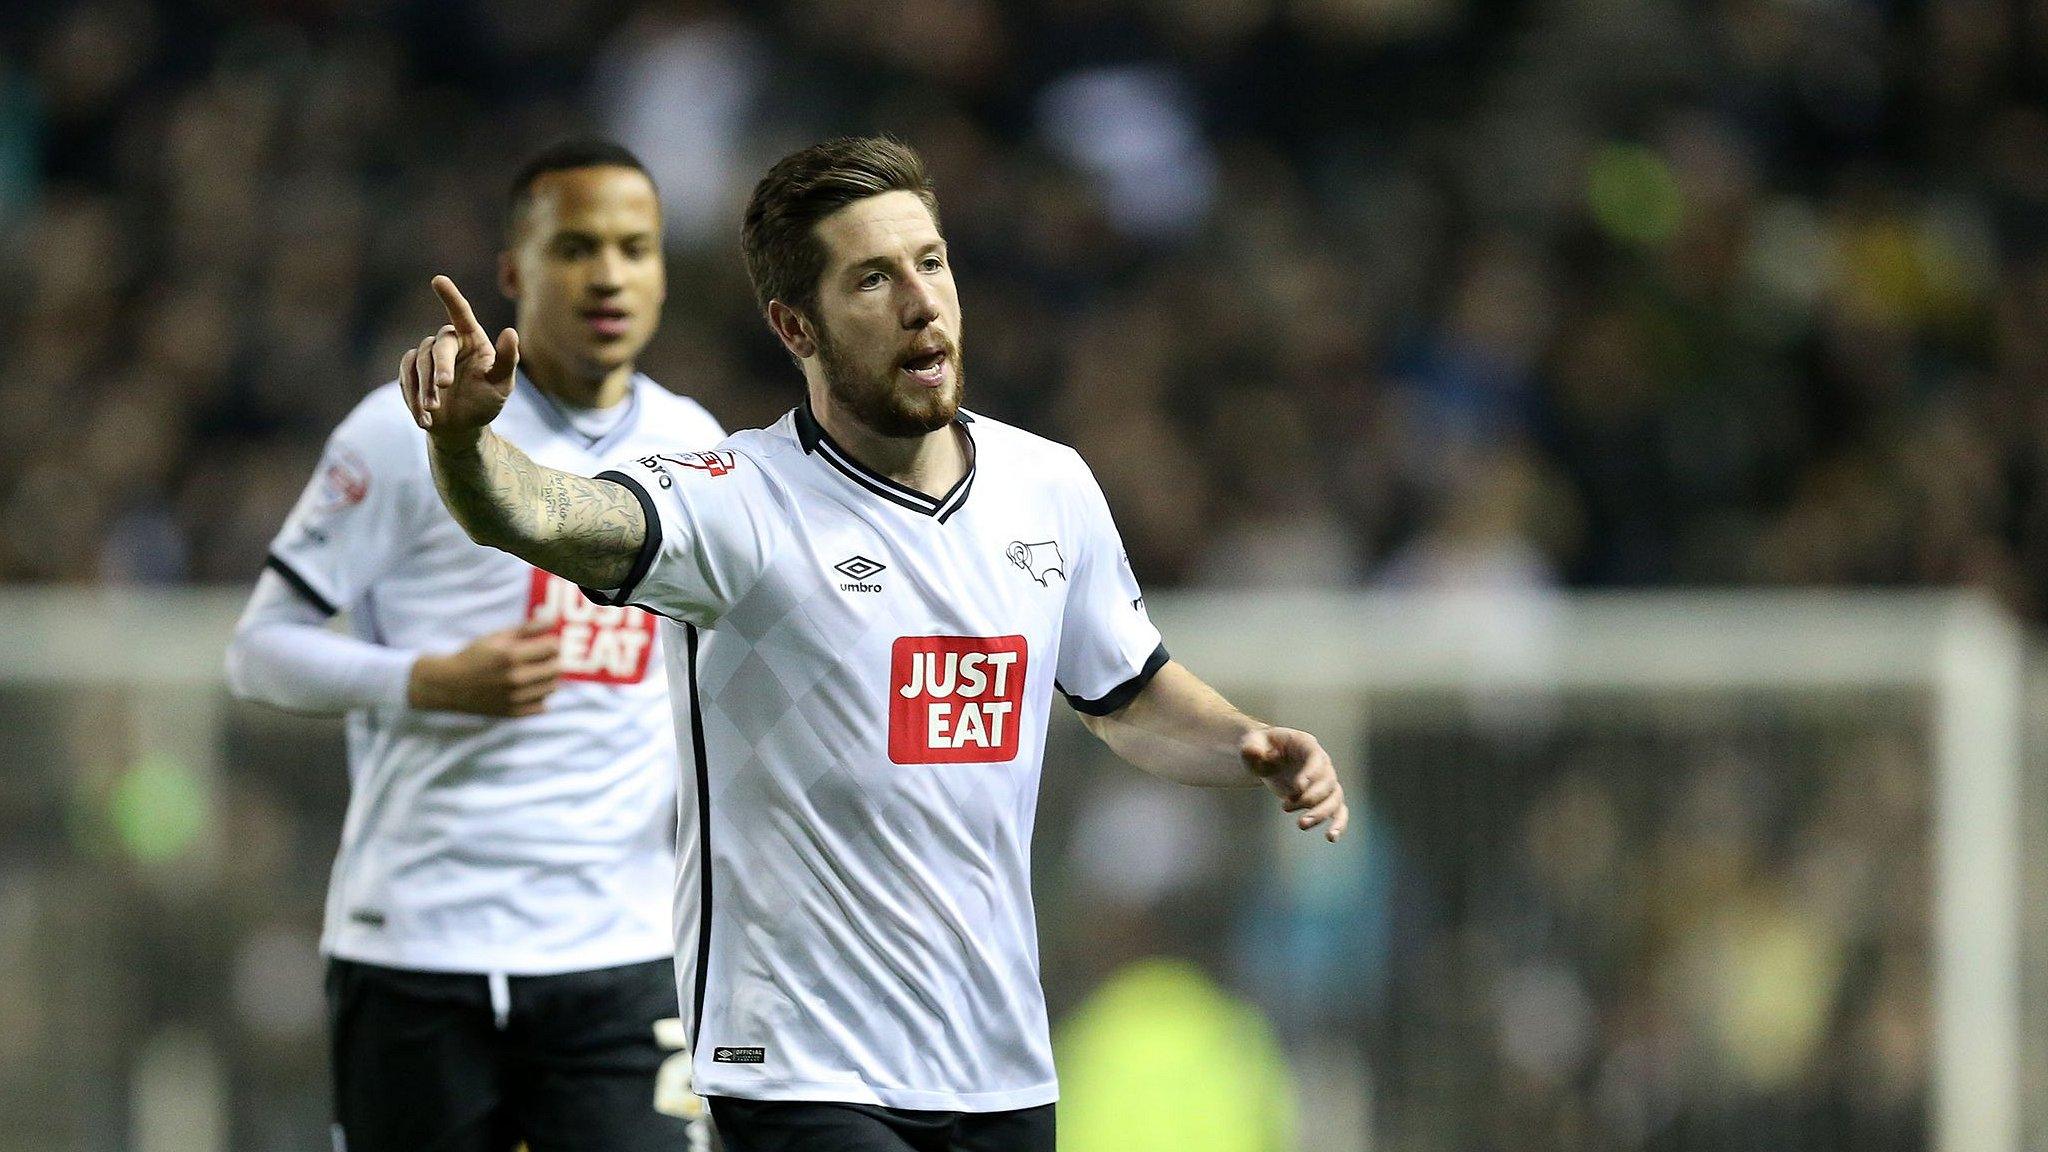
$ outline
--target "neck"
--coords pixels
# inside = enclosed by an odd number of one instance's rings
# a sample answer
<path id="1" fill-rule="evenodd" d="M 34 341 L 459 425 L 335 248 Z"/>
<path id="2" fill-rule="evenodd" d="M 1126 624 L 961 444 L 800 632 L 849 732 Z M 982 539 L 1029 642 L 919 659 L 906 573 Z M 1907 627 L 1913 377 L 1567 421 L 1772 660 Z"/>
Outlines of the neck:
<path id="1" fill-rule="evenodd" d="M 557 359 L 535 349 L 526 349 L 521 365 L 531 383 L 560 404 L 586 409 L 607 409 L 623 401 L 628 394 L 635 369 L 631 361 L 598 375 L 575 371 Z"/>
<path id="2" fill-rule="evenodd" d="M 819 423 L 841 449 L 871 471 L 937 499 L 944 496 L 965 474 L 969 463 L 966 445 L 953 423 L 919 436 L 895 437 L 878 434 L 834 402 L 822 382 L 812 382 L 808 390 L 812 411 Z"/>

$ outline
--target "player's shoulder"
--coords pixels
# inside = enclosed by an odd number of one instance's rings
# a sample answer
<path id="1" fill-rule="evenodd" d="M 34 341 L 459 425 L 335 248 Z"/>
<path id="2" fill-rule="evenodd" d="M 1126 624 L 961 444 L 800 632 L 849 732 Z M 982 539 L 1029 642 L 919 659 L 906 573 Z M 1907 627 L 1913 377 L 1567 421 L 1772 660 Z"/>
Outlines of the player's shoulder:
<path id="1" fill-rule="evenodd" d="M 999 459 L 1005 470 L 1012 474 L 1062 484 L 1090 481 L 1092 474 L 1079 452 L 1069 445 L 979 412 L 962 410 L 962 418 L 975 441 L 978 455 L 991 464 Z"/>
<path id="2" fill-rule="evenodd" d="M 673 447 L 639 455 L 613 469 L 643 484 L 651 479 L 662 489 L 675 489 L 678 484 L 694 489 L 703 484 L 717 485 L 710 491 L 749 489 L 764 487 L 779 489 L 783 444 L 767 429 L 747 429 L 726 436 L 706 448 Z"/>
<path id="3" fill-rule="evenodd" d="M 735 455 L 739 460 L 756 468 L 765 476 L 772 479 L 803 456 L 802 446 L 795 431 L 794 414 L 790 413 L 764 427 L 749 428 L 733 432 L 717 445 L 718 449 Z"/>
<path id="4" fill-rule="evenodd" d="M 413 420 L 396 380 L 369 391 L 337 426 L 332 441 L 388 463 L 426 460 L 426 437 Z"/>
<path id="5" fill-rule="evenodd" d="M 637 378 L 640 383 L 640 394 L 648 416 L 652 417 L 658 428 L 678 430 L 683 435 L 714 440 L 724 438 L 726 431 L 714 415 L 695 399 L 674 391 L 642 374 Z"/>

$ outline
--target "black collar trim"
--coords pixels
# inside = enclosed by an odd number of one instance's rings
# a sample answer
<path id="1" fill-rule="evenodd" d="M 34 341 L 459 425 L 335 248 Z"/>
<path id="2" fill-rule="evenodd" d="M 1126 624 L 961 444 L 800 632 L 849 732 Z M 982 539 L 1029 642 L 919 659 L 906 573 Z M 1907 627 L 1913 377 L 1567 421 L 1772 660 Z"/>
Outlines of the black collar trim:
<path id="1" fill-rule="evenodd" d="M 974 422 L 971 413 L 959 410 L 956 421 L 968 439 L 969 457 L 966 472 L 943 497 L 936 498 L 868 469 L 840 447 L 817 420 L 807 401 L 793 412 L 798 439 L 806 453 L 818 456 L 858 485 L 875 495 L 913 511 L 933 516 L 942 524 L 964 505 L 972 488 L 978 465 L 978 447 L 966 426 Z"/>

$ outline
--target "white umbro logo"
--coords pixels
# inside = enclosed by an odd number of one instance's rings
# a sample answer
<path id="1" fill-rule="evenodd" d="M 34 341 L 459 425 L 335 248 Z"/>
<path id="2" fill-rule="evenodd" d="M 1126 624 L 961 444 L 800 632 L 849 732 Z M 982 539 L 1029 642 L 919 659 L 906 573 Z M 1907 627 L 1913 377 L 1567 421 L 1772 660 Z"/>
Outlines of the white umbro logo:
<path id="1" fill-rule="evenodd" d="M 840 590 L 850 592 L 881 592 L 881 585 L 868 582 L 868 578 L 882 572 L 887 566 L 880 562 L 857 554 L 833 566 L 835 570 L 851 578 L 852 582 L 839 584 Z"/>

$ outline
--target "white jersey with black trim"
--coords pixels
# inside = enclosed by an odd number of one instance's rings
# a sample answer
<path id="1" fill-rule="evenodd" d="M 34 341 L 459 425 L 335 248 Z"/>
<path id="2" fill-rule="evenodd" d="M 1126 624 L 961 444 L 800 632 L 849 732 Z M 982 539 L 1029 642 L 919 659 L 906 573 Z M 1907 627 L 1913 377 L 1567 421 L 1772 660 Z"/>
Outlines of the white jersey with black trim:
<path id="1" fill-rule="evenodd" d="M 351 794 L 326 908 L 322 951 L 349 960 L 416 970 L 550 974 L 646 961 L 671 952 L 677 753 L 654 620 L 641 611 L 594 605 L 573 585 L 504 552 L 473 543 L 445 510 L 430 474 L 426 443 L 393 383 L 370 393 L 332 435 L 315 476 L 273 543 L 269 566 L 327 612 L 346 611 L 351 633 L 373 643 L 420 653 L 454 652 L 485 634 L 537 619 L 557 622 L 562 640 L 562 678 L 541 714 L 510 720 L 391 706 L 354 711 L 346 722 Z M 724 432 L 701 406 L 638 376 L 616 422 L 594 439 L 523 376 L 493 429 L 546 466 L 587 474 L 617 460 L 677 446 L 714 444 Z"/>
<path id="2" fill-rule="evenodd" d="M 1036 1106 L 1056 1098 L 1029 883 L 1029 853 L 1047 720 L 1056 689 L 1085 711 L 1111 712 L 1135 696 L 1166 659 L 1097 483 L 1074 451 L 999 422 L 963 413 L 955 426 L 971 448 L 968 474 L 936 500 L 863 469 L 801 407 L 770 428 L 736 434 L 711 452 L 651 454 L 606 477 L 627 485 L 645 506 L 651 531 L 625 587 L 596 596 L 662 613 L 684 750 L 683 823 L 700 822 L 699 857 L 680 860 L 681 892 L 696 899 L 678 914 L 678 981 L 694 1044 L 694 1084 L 704 1094 L 982 1112 Z"/>

